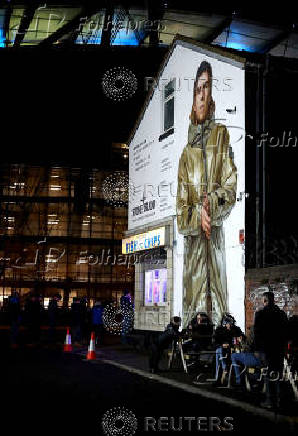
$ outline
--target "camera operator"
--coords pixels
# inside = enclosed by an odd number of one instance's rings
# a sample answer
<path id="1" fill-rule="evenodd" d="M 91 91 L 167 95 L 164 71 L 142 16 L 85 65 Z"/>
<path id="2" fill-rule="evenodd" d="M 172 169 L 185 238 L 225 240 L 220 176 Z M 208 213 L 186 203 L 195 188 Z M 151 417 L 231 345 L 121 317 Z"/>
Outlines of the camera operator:
<path id="1" fill-rule="evenodd" d="M 150 372 L 153 373 L 160 371 L 158 365 L 160 360 L 162 356 L 163 351 L 171 345 L 173 341 L 178 341 L 179 337 L 180 337 L 179 328 L 181 325 L 181 318 L 177 316 L 172 317 L 170 322 L 163 333 L 161 333 L 151 345 L 149 361 Z"/>
<path id="2" fill-rule="evenodd" d="M 191 350 L 196 351 L 204 350 L 211 346 L 212 342 L 213 329 L 213 325 L 208 316 L 205 312 L 198 312 L 196 316 L 192 319 L 188 326 L 187 331 L 191 338 L 191 339 L 183 344 L 184 350 Z"/>

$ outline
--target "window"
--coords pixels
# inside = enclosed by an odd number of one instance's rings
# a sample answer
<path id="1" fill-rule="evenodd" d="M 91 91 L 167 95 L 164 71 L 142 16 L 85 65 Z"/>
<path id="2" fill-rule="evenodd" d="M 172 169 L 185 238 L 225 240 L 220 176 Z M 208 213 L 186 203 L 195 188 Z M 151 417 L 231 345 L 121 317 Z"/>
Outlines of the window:
<path id="1" fill-rule="evenodd" d="M 167 269 L 163 268 L 164 269 L 157 269 L 145 271 L 145 305 L 164 305 L 167 301 Z"/>
<path id="2" fill-rule="evenodd" d="M 167 84 L 164 89 L 164 132 L 168 131 L 168 130 L 174 126 L 174 80 L 173 80 Z"/>
<path id="3" fill-rule="evenodd" d="M 162 123 L 162 133 L 159 138 L 159 141 L 161 141 L 170 135 L 174 133 L 174 103 L 175 93 L 176 79 L 173 79 L 165 85 L 163 89 L 162 95 L 163 101 L 162 114 L 163 118 Z"/>

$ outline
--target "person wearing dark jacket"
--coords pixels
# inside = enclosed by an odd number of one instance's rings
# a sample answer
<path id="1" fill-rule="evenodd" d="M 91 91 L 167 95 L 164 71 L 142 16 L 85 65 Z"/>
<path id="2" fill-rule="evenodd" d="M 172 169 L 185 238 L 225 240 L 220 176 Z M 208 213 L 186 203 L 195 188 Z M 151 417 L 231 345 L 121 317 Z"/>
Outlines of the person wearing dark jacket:
<path id="1" fill-rule="evenodd" d="M 293 348 L 291 349 L 297 350 L 298 348 L 298 315 L 293 315 L 289 318 L 288 323 L 288 337 L 290 349 Z"/>
<path id="2" fill-rule="evenodd" d="M 288 330 L 288 320 L 286 314 L 278 306 L 274 304 L 274 296 L 273 292 L 265 292 L 263 295 L 264 308 L 255 313 L 254 328 L 255 347 L 257 351 L 265 353 L 267 359 L 272 369 L 277 370 L 282 367 L 284 354 L 286 349 Z"/>
<path id="3" fill-rule="evenodd" d="M 129 290 L 125 290 L 123 293 L 123 294 L 120 299 L 120 306 L 123 307 L 132 307 L 131 295 L 130 294 Z"/>
<path id="4" fill-rule="evenodd" d="M 298 372 L 298 315 L 293 315 L 289 318 L 288 325 L 288 352 L 291 362 L 292 370 Z"/>
<path id="5" fill-rule="evenodd" d="M 293 374 L 298 374 L 298 315 L 293 315 L 289 318 L 288 325 L 288 359 L 291 366 L 291 370 Z"/>
<path id="6" fill-rule="evenodd" d="M 79 298 L 75 297 L 71 306 L 71 313 L 72 331 L 75 345 L 80 345 L 82 340 L 82 336 L 84 324 L 86 317 L 86 308 L 83 301 Z"/>
<path id="7" fill-rule="evenodd" d="M 122 344 L 126 344 L 128 343 L 127 339 L 127 335 L 131 329 L 131 325 L 130 318 L 128 315 L 129 311 L 133 311 L 133 305 L 131 295 L 129 291 L 130 290 L 125 290 L 121 298 L 120 299 L 120 306 L 123 317 L 122 324 L 121 338 L 121 342 Z"/>
<path id="8" fill-rule="evenodd" d="M 30 345 L 37 344 L 40 340 L 40 329 L 42 317 L 42 313 L 43 309 L 41 303 L 40 295 L 36 292 L 31 293 L 26 301 L 25 306 L 25 315 L 27 323 L 29 336 Z"/>
<path id="9" fill-rule="evenodd" d="M 96 344 L 100 343 L 102 346 L 104 342 L 104 336 L 103 315 L 103 307 L 101 301 L 96 301 L 92 309 L 91 313 L 92 329 L 95 333 L 96 340 Z"/>
<path id="10" fill-rule="evenodd" d="M 49 303 L 48 310 L 49 333 L 49 342 L 54 343 L 56 339 L 56 326 L 59 308 L 58 310 L 58 303 L 61 299 L 61 298 L 60 294 L 55 294 L 51 299 Z"/>
<path id="11" fill-rule="evenodd" d="M 18 292 L 15 291 L 14 290 L 8 300 L 8 310 L 9 320 L 11 328 L 11 347 L 15 349 L 18 345 L 18 339 L 19 329 L 21 314 L 20 304 L 20 300 Z"/>
<path id="12" fill-rule="evenodd" d="M 266 363 L 268 371 L 268 375 L 265 379 L 266 387 L 266 399 L 262 406 L 268 408 L 274 408 L 279 406 L 279 384 L 278 380 L 282 376 L 284 356 L 286 351 L 288 331 L 288 322 L 287 315 L 278 306 L 274 304 L 274 292 L 265 292 L 263 295 L 263 301 L 264 307 L 255 313 L 254 328 L 255 349 L 261 359 Z M 270 374 L 275 374 L 271 378 Z"/>
<path id="13" fill-rule="evenodd" d="M 160 370 L 158 367 L 159 362 L 162 356 L 163 351 L 171 345 L 173 341 L 178 340 L 179 336 L 179 328 L 181 324 L 181 317 L 174 316 L 171 320 L 170 324 L 168 324 L 164 332 L 159 335 L 156 340 L 151 345 L 150 355 L 149 360 L 149 366 L 152 373 L 158 372 Z"/>
<path id="14" fill-rule="evenodd" d="M 186 343 L 188 349 L 190 345 L 193 350 L 196 351 L 207 349 L 211 344 L 212 342 L 213 329 L 213 325 L 210 320 L 208 316 L 205 312 L 198 312 L 196 316 L 192 319 L 189 325 L 187 330 L 191 335 L 191 339 L 190 344 Z"/>
<path id="15" fill-rule="evenodd" d="M 222 366 L 223 373 L 222 378 L 222 382 L 226 379 L 227 375 L 227 362 L 231 354 L 231 349 L 235 340 L 241 342 L 244 335 L 240 328 L 241 327 L 236 326 L 236 322 L 234 317 L 227 313 L 223 315 L 220 326 L 218 326 L 215 332 L 216 356 L 216 380 L 218 380 L 219 370 Z"/>

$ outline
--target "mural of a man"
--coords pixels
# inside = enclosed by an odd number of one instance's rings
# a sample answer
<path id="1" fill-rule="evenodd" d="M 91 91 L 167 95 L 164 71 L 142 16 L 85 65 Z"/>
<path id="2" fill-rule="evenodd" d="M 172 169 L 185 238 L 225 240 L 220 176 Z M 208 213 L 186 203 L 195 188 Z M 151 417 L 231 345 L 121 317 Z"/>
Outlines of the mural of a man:
<path id="1" fill-rule="evenodd" d="M 188 132 L 188 142 L 181 155 L 179 163 L 177 193 L 177 218 L 178 230 L 184 237 L 183 302 L 183 325 L 186 326 L 197 311 L 207 311 L 212 317 L 213 322 L 217 322 L 227 309 L 227 287 L 225 257 L 225 245 L 223 227 L 223 221 L 230 213 L 235 203 L 237 184 L 237 170 L 233 161 L 232 151 L 229 142 L 229 135 L 227 127 L 214 121 L 215 104 L 212 98 L 212 67 L 207 61 L 203 61 L 198 68 L 194 83 L 193 96 L 193 101 Z"/>

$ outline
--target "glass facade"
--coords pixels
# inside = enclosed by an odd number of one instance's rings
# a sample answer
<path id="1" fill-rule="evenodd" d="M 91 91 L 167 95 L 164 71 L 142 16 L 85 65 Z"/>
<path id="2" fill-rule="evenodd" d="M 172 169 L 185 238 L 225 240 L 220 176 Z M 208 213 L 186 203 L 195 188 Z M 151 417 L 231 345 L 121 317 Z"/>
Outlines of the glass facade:
<path id="1" fill-rule="evenodd" d="M 0 194 L 1 198 L 0 221 L 0 257 L 1 265 L 0 286 L 1 304 L 14 288 L 24 294 L 38 286 L 45 299 L 59 291 L 65 298 L 64 304 L 68 305 L 79 292 L 87 297 L 91 304 L 97 297 L 110 299 L 127 288 L 132 289 L 133 267 L 118 258 L 121 253 L 121 242 L 124 232 L 127 228 L 127 207 L 114 207 L 104 196 L 101 187 L 102 183 L 112 172 L 65 167 L 43 167 L 23 165 L 2 165 L 0 169 Z"/>

